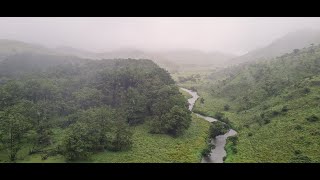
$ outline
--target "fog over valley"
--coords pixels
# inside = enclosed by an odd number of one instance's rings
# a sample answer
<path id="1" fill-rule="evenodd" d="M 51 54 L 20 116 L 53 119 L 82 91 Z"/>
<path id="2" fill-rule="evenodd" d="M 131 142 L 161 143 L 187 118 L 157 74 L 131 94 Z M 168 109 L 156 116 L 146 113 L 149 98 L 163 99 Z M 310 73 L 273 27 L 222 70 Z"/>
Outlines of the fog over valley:
<path id="1" fill-rule="evenodd" d="M 320 18 L 312 17 L 91 17 L 0 17 L 0 162 L 55 163 L 221 163 L 320 163 Z M 217 170 L 212 168 L 212 174 Z"/>

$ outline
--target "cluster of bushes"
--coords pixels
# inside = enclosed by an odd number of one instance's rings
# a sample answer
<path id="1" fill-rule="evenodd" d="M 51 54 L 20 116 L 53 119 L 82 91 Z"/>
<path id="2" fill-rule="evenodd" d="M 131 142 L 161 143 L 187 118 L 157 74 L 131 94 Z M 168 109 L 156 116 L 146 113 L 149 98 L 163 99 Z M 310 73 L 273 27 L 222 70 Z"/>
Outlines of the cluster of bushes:
<path id="1" fill-rule="evenodd" d="M 214 121 L 213 123 L 212 121 L 209 132 L 211 138 L 215 138 L 217 136 L 222 135 L 228 132 L 230 128 L 229 125 L 226 124 L 222 122 L 218 121 Z"/>
<path id="2" fill-rule="evenodd" d="M 237 149 L 236 144 L 237 146 L 238 140 L 238 136 L 230 136 L 232 137 L 228 137 L 228 140 L 231 142 L 231 146 L 230 147 L 233 153 L 236 154 L 238 152 Z"/>
<path id="3" fill-rule="evenodd" d="M 227 124 L 230 124 L 230 119 L 229 121 L 228 117 L 225 117 L 224 113 L 218 112 L 216 114 L 215 112 L 214 118 L 218 120 Z"/>

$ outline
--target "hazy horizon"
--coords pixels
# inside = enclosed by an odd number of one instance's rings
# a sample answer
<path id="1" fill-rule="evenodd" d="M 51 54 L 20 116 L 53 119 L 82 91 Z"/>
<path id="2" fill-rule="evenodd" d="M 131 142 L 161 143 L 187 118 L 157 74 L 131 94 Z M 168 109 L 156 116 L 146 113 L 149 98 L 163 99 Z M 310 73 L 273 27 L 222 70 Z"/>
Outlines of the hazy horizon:
<path id="1" fill-rule="evenodd" d="M 142 17 L 129 18 L 119 17 L 115 18 L 107 17 L 103 18 L 101 17 L 95 18 L 91 17 L 81 18 L 57 17 L 53 18 L 12 18 L 2 17 L 0 20 L 0 39 L 6 39 L 15 40 L 42 45 L 52 48 L 64 46 L 95 52 L 102 52 L 126 48 L 131 48 L 150 51 L 175 50 L 192 49 L 207 52 L 218 52 L 241 55 L 258 48 L 268 45 L 273 41 L 291 32 L 306 29 L 310 29 L 319 30 L 320 24 L 320 18 L 285 18 L 281 17 L 265 18 L 230 18 L 226 17 L 206 18 L 195 17 L 191 18 L 161 17 L 152 18 Z"/>

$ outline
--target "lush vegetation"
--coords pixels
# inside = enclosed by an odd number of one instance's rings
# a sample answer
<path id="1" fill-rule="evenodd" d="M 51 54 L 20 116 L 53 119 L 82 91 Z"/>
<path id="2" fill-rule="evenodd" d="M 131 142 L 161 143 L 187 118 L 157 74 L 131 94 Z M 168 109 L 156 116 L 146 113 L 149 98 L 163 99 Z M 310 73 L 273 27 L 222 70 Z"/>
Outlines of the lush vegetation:
<path id="1" fill-rule="evenodd" d="M 208 135 L 210 123 L 193 115 L 191 124 L 188 130 L 182 135 L 178 137 L 174 137 L 163 134 L 153 134 L 149 133 L 149 127 L 145 124 L 130 127 L 133 133 L 132 138 L 132 146 L 130 149 L 121 151 L 106 151 L 94 153 L 87 160 L 78 160 L 73 162 L 94 162 L 101 163 L 105 162 L 118 163 L 147 163 L 151 162 L 156 163 L 184 162 L 191 163 L 199 163 L 202 157 L 201 152 L 207 148 Z M 41 159 L 46 155 L 45 152 L 40 152 L 35 154 L 29 155 L 27 149 L 22 149 L 19 156 L 25 158 L 18 159 L 17 162 L 25 162 L 48 163 L 67 162 L 64 156 L 57 154 L 56 155 L 52 154 L 45 159 Z M 54 133 L 58 133 L 53 137 L 59 138 L 59 133 L 63 130 L 58 130 Z M 0 153 L 0 157 L 7 158 L 6 155 Z"/>
<path id="2" fill-rule="evenodd" d="M 133 60 L 120 59 L 116 60 L 84 61 L 80 63 L 73 63 L 38 67 L 33 65 L 20 67 L 23 74 L 19 73 L 6 74 L 6 70 L 1 69 L 0 94 L 0 144 L 1 160 L 8 161 L 22 160 L 26 151 L 28 155 L 36 155 L 41 154 L 43 160 L 53 157 L 61 156 L 68 161 L 88 160 L 95 155 L 101 153 L 107 156 L 109 152 L 124 152 L 137 147 L 138 137 L 133 135 L 140 131 L 135 132 L 135 126 L 142 128 L 144 132 L 178 138 L 184 135 L 191 124 L 191 113 L 188 109 L 187 101 L 180 92 L 168 73 L 149 60 Z M 9 67 L 15 67 L 17 60 L 11 63 L 9 59 L 4 62 Z M 197 155 L 196 151 L 189 156 Z M 198 147 L 203 149 L 201 142 Z M 167 161 L 162 158 L 158 161 Z M 206 140 L 202 138 L 204 145 Z M 148 148 L 143 146 L 138 148 Z"/>
<path id="3" fill-rule="evenodd" d="M 228 119 L 228 123 L 238 132 L 237 141 L 229 139 L 226 148 L 228 155 L 225 161 L 228 162 L 320 162 L 319 140 L 320 96 L 320 46 L 311 45 L 311 47 L 302 49 L 295 50 L 291 53 L 266 61 L 250 63 L 228 68 L 213 73 L 206 79 L 212 83 L 204 83 L 195 85 L 199 95 L 204 98 L 204 102 L 197 101 L 194 110 L 208 116 L 217 117 L 224 119 Z"/>

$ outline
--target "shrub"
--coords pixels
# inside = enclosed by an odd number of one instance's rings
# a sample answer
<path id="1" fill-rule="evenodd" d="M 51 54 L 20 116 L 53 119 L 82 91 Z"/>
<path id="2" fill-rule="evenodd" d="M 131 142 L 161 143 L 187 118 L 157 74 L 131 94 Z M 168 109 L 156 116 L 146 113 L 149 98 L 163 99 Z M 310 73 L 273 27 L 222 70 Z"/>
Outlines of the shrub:
<path id="1" fill-rule="evenodd" d="M 272 121 L 270 119 L 264 119 L 264 124 L 268 124 Z"/>
<path id="2" fill-rule="evenodd" d="M 195 92 L 197 92 L 197 89 L 194 87 L 190 87 L 190 91 L 191 90 Z"/>
<path id="3" fill-rule="evenodd" d="M 302 130 L 302 126 L 301 125 L 297 125 L 293 128 L 296 130 Z"/>
<path id="4" fill-rule="evenodd" d="M 211 144 L 208 144 L 206 148 L 202 150 L 201 154 L 203 157 L 207 157 L 210 156 L 211 150 L 215 148 L 215 145 L 210 143 Z"/>
<path id="5" fill-rule="evenodd" d="M 287 112 L 289 110 L 287 106 L 288 105 L 284 106 L 283 106 L 281 110 L 283 112 Z"/>
<path id="6" fill-rule="evenodd" d="M 224 114 L 220 112 L 217 112 L 214 116 L 215 119 L 221 120 L 223 118 Z"/>
<path id="7" fill-rule="evenodd" d="M 234 146 L 231 146 L 231 149 L 234 154 L 238 153 L 237 152 L 237 150 L 236 146 L 232 145 Z"/>
<path id="8" fill-rule="evenodd" d="M 230 108 L 231 107 L 227 104 L 225 105 L 224 106 L 224 111 L 228 111 Z"/>
<path id="9" fill-rule="evenodd" d="M 226 125 L 228 125 L 229 127 L 230 121 L 227 117 L 222 117 L 224 118 L 220 119 L 220 121 L 226 123 Z"/>
<path id="10" fill-rule="evenodd" d="M 279 115 L 281 113 L 277 111 L 272 111 L 272 115 L 275 116 Z"/>
<path id="11" fill-rule="evenodd" d="M 295 149 L 294 154 L 297 155 L 301 154 L 301 151 L 300 150 L 296 150 Z"/>
<path id="12" fill-rule="evenodd" d="M 304 94 L 306 94 L 310 93 L 311 90 L 308 88 L 304 88 L 303 90 Z"/>
<path id="13" fill-rule="evenodd" d="M 310 158 L 308 156 L 301 154 L 297 154 L 299 155 L 296 155 L 292 158 L 291 158 L 289 162 L 292 163 L 310 163 L 312 162 Z"/>
<path id="14" fill-rule="evenodd" d="M 212 125 L 210 127 L 210 131 L 209 129 L 210 135 L 211 138 L 215 138 L 216 136 L 225 134 L 229 130 L 228 125 L 218 121 L 212 122 Z"/>
<path id="15" fill-rule="evenodd" d="M 253 135 L 250 131 L 248 134 L 248 137 L 251 137 Z"/>
<path id="16" fill-rule="evenodd" d="M 307 121 L 311 122 L 315 122 L 319 120 L 319 119 L 316 115 L 312 115 L 312 116 L 306 118 Z"/>
<path id="17" fill-rule="evenodd" d="M 233 136 L 229 137 L 229 140 L 234 144 L 232 145 L 236 145 L 238 141 L 238 136 Z"/>

